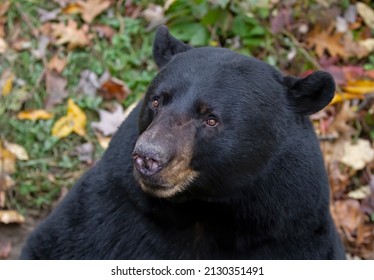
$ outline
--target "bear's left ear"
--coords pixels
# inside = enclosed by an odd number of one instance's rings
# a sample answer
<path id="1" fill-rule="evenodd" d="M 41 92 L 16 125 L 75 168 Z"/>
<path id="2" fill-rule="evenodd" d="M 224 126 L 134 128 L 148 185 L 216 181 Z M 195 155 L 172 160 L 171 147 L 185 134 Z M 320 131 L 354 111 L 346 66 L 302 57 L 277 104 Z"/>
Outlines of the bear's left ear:
<path id="1" fill-rule="evenodd" d="M 288 88 L 288 92 L 287 96 L 291 105 L 296 113 L 304 115 L 310 115 L 315 113 L 319 111 L 329 104 L 334 96 L 335 90 L 335 82 L 332 76 L 327 72 L 321 71 L 317 71 L 304 78 L 298 78 L 290 76 L 285 77 L 284 80 L 285 83 Z"/>
<path id="2" fill-rule="evenodd" d="M 153 56 L 156 63 L 159 69 L 160 69 L 164 66 L 170 61 L 173 56 L 179 53 L 187 51 L 192 48 L 192 47 L 178 40 L 171 35 L 168 30 L 167 26 L 160 26 L 157 30 L 153 46 Z"/>

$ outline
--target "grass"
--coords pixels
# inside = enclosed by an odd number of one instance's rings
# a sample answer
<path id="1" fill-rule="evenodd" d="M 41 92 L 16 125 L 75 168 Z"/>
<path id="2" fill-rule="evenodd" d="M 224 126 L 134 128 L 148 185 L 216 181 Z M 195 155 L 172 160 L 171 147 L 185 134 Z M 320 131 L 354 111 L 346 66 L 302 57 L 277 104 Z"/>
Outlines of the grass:
<path id="1" fill-rule="evenodd" d="M 33 31 L 41 26 L 37 10 L 41 8 L 49 11 L 58 7 L 53 1 L 30 1 L 22 0 L 13 2 L 7 14 L 7 34 L 13 34 L 18 28 L 22 38 L 31 41 L 31 48 L 19 52 L 13 51 L 7 52 L 7 56 L 0 56 L 0 73 L 8 69 L 16 75 L 17 81 L 10 95 L 0 97 L 0 137 L 10 142 L 19 144 L 27 150 L 30 160 L 26 161 L 17 161 L 17 171 L 12 176 L 17 184 L 13 191 L 7 194 L 7 207 L 23 212 L 28 208 L 49 208 L 58 197 L 63 187 L 71 187 L 74 183 L 90 166 L 80 161 L 75 153 L 76 147 L 86 142 L 94 143 L 95 151 L 94 158 L 99 159 L 104 151 L 99 145 L 94 132 L 90 126 L 90 122 L 99 120 L 97 110 L 105 107 L 110 103 L 97 96 L 93 97 L 81 95 L 76 91 L 79 81 L 81 72 L 87 69 L 94 72 L 99 76 L 108 70 L 111 75 L 125 81 L 131 89 L 132 93 L 123 105 L 128 106 L 142 95 L 156 72 L 156 68 L 151 59 L 151 49 L 153 34 L 145 31 L 145 22 L 141 19 L 108 17 L 104 12 L 94 23 L 105 24 L 115 29 L 116 33 L 110 42 L 97 36 L 93 38 L 91 46 L 81 49 L 69 51 L 64 47 L 49 46 L 44 59 L 37 59 L 32 53 L 38 46 L 38 38 L 34 36 Z M 83 138 L 73 134 L 66 138 L 59 140 L 51 136 L 51 128 L 56 119 L 66 113 L 66 102 L 53 107 L 51 111 L 54 115 L 54 119 L 45 121 L 21 121 L 16 118 L 16 114 L 21 110 L 43 108 L 47 96 L 43 80 L 42 80 L 46 62 L 56 53 L 68 57 L 68 63 L 62 74 L 68 81 L 69 97 L 73 98 L 88 116 L 87 135 Z M 119 32 L 120 26 L 120 20 L 124 20 L 126 28 L 124 32 Z"/>

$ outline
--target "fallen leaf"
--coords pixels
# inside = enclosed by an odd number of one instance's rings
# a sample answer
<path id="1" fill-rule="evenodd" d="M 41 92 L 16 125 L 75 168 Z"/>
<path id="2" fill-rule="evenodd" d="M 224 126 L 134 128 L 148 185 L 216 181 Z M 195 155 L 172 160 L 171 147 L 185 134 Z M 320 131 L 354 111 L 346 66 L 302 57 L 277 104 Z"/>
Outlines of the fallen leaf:
<path id="1" fill-rule="evenodd" d="M 362 18 L 367 26 L 371 28 L 372 29 L 374 29 L 374 11 L 371 7 L 366 4 L 361 2 L 357 2 L 356 4 L 357 12 Z"/>
<path id="2" fill-rule="evenodd" d="M 373 38 L 369 38 L 369 39 L 362 40 L 358 42 L 358 44 L 366 49 L 368 53 L 370 53 L 374 51 L 374 40 Z"/>
<path id="3" fill-rule="evenodd" d="M 108 0 L 86 0 L 84 1 L 78 1 L 78 3 L 81 7 L 81 12 L 82 18 L 85 22 L 90 23 L 92 22 L 94 18 L 103 12 L 110 7 L 112 1 Z"/>
<path id="4" fill-rule="evenodd" d="M 100 88 L 100 83 L 98 79 L 98 76 L 93 72 L 87 69 L 80 73 L 80 78 L 78 87 L 77 91 L 83 93 L 84 95 L 93 96 L 95 95 L 98 88 Z"/>
<path id="5" fill-rule="evenodd" d="M 45 57 L 46 55 L 46 51 L 48 46 L 50 42 L 50 41 L 49 37 L 45 35 L 41 35 L 38 40 L 38 45 L 37 49 L 33 50 L 32 53 L 37 59 L 41 59 Z"/>
<path id="6" fill-rule="evenodd" d="M 4 2 L 0 3 L 0 16 L 4 16 L 6 14 L 10 7 L 11 3 L 10 1 L 2 1 Z"/>
<path id="7" fill-rule="evenodd" d="M 13 223 L 17 223 L 19 224 L 24 223 L 25 219 L 21 214 L 14 210 L 0 210 L 0 223 L 7 224 Z"/>
<path id="8" fill-rule="evenodd" d="M 147 29 L 150 30 L 154 28 L 159 25 L 164 24 L 167 20 L 164 14 L 164 9 L 162 6 L 151 3 L 148 6 L 142 13 L 143 18 L 149 23 Z"/>
<path id="9" fill-rule="evenodd" d="M 45 10 L 40 8 L 38 8 L 39 20 L 43 23 L 49 21 L 56 20 L 58 15 L 61 11 L 61 9 L 60 8 L 50 11 Z"/>
<path id="10" fill-rule="evenodd" d="M 288 25 L 289 27 L 292 21 L 292 14 L 290 10 L 288 9 L 283 8 L 283 9 L 278 10 L 277 14 L 271 18 L 270 22 L 271 24 L 271 30 L 273 34 L 279 33 L 280 32 L 285 28 L 287 29 Z"/>
<path id="11" fill-rule="evenodd" d="M 356 144 L 352 144 L 351 141 L 346 141 L 344 145 L 344 154 L 340 161 L 346 165 L 350 167 L 355 170 L 360 170 L 364 168 L 366 164 L 371 163 L 374 159 L 374 151 L 371 146 L 370 141 L 363 139 L 358 139 Z"/>
<path id="12" fill-rule="evenodd" d="M 6 70 L 2 73 L 0 83 L 2 96 L 7 96 L 11 93 L 13 86 L 13 81 L 15 77 L 14 73 L 8 70 Z"/>
<path id="13" fill-rule="evenodd" d="M 67 4 L 63 9 L 62 12 L 66 14 L 76 14 L 81 13 L 82 9 L 82 6 L 79 4 L 75 2 Z"/>
<path id="14" fill-rule="evenodd" d="M 323 57 L 326 50 L 331 56 L 339 56 L 345 58 L 347 54 L 342 43 L 342 36 L 344 35 L 339 33 L 335 34 L 330 34 L 329 31 L 325 30 L 318 26 L 310 32 L 308 37 L 306 41 L 309 47 L 314 48 L 318 57 Z"/>
<path id="15" fill-rule="evenodd" d="M 116 31 L 111 27 L 107 25 L 101 24 L 97 24 L 92 26 L 92 30 L 93 30 L 98 33 L 99 37 L 104 38 L 102 37 L 109 39 L 107 40 L 111 41 L 113 36 L 115 35 Z"/>
<path id="16" fill-rule="evenodd" d="M 11 43 L 11 48 L 17 51 L 22 51 L 28 49 L 30 49 L 32 46 L 32 42 L 28 40 L 20 38 Z"/>
<path id="17" fill-rule="evenodd" d="M 66 92 L 67 81 L 65 78 L 55 71 L 46 70 L 46 91 L 48 95 L 46 103 L 46 108 L 49 109 L 53 107 L 54 105 L 59 104 L 63 101 L 63 99 L 67 97 L 68 95 L 67 90 Z"/>
<path id="18" fill-rule="evenodd" d="M 75 150 L 78 157 L 81 162 L 85 162 L 88 164 L 92 164 L 93 162 L 93 158 L 94 146 L 92 143 L 88 142 L 78 146 L 77 146 Z"/>
<path id="19" fill-rule="evenodd" d="M 349 100 L 358 99 L 364 99 L 364 96 L 356 94 L 351 93 L 347 93 L 343 92 L 344 93 L 336 93 L 334 97 L 330 103 L 330 105 L 331 105 L 342 102 Z"/>
<path id="20" fill-rule="evenodd" d="M 8 48 L 8 45 L 6 41 L 2 38 L 0 38 L 0 54 L 1 54 L 5 53 Z"/>
<path id="21" fill-rule="evenodd" d="M 54 70 L 58 73 L 61 74 L 65 67 L 67 63 L 67 58 L 65 57 L 61 58 L 57 55 L 54 55 L 48 63 L 48 69 L 50 70 Z"/>
<path id="22" fill-rule="evenodd" d="M 104 110 L 99 110 L 100 122 L 92 122 L 91 126 L 96 129 L 100 131 L 104 136 L 108 136 L 112 135 L 117 131 L 119 126 L 120 126 L 124 119 L 125 118 L 122 106 L 120 104 L 116 104 L 115 109 L 113 112 L 108 111 Z"/>
<path id="23" fill-rule="evenodd" d="M 104 97 L 104 99 L 110 100 L 111 99 L 116 99 L 120 102 L 121 102 L 126 99 L 130 92 L 130 90 L 128 86 L 122 81 L 116 78 L 111 77 L 111 78 L 104 82 L 101 86 L 99 90 L 99 94 Z"/>
<path id="24" fill-rule="evenodd" d="M 29 160 L 29 157 L 27 152 L 23 146 L 5 141 L 4 140 L 3 144 L 4 147 L 10 152 L 15 155 L 18 160 L 24 160 L 22 161 Z"/>
<path id="25" fill-rule="evenodd" d="M 45 110 L 39 109 L 38 110 L 34 110 L 22 111 L 17 114 L 17 118 L 20 120 L 30 120 L 34 121 L 39 120 L 47 120 L 52 118 L 53 116 L 54 115 Z"/>
<path id="26" fill-rule="evenodd" d="M 345 139 L 350 138 L 353 132 L 353 128 L 350 124 L 349 126 L 350 121 L 354 119 L 356 115 L 352 108 L 349 106 L 349 102 L 344 102 L 343 106 L 342 107 L 338 112 L 332 122 L 330 126 L 328 127 L 327 132 L 329 134 L 334 134 L 342 139 Z"/>
<path id="27" fill-rule="evenodd" d="M 360 209 L 360 205 L 358 201 L 351 199 L 345 200 L 339 200 L 334 202 L 335 212 L 334 210 L 337 225 L 341 227 L 350 241 L 353 241 L 356 234 L 358 228 L 361 223 L 363 223 L 364 219 L 363 215 Z"/>
<path id="28" fill-rule="evenodd" d="M 111 140 L 111 137 L 105 137 L 99 133 L 96 133 L 97 138 L 100 145 L 104 150 L 107 149 Z"/>
<path id="29" fill-rule="evenodd" d="M 69 20 L 67 24 L 61 23 L 52 24 L 51 29 L 52 27 L 52 35 L 55 39 L 55 45 L 62 45 L 67 44 L 69 50 L 79 47 L 84 47 L 90 45 L 90 40 L 89 29 L 88 25 L 84 25 L 79 29 L 77 24 L 74 20 Z"/>
<path id="30" fill-rule="evenodd" d="M 6 259 L 8 258 L 10 254 L 12 249 L 12 245 L 10 241 L 4 242 L 1 240 L 0 241 L 0 259 Z"/>
<path id="31" fill-rule="evenodd" d="M 0 144 L 0 171 L 3 173 L 11 174 L 15 172 L 16 168 L 16 164 L 15 166 L 16 160 L 16 156 L 5 148 L 2 143 L 1 141 Z"/>
<path id="32" fill-rule="evenodd" d="M 4 208 L 5 207 L 6 197 L 6 191 L 8 190 L 15 185 L 15 184 L 14 180 L 9 176 L 11 175 L 1 173 L 1 170 L 0 172 L 0 208 Z"/>
<path id="33" fill-rule="evenodd" d="M 83 137 L 86 133 L 85 129 L 87 120 L 87 118 L 83 111 L 76 105 L 72 99 L 69 99 L 68 102 L 67 115 L 62 117 L 58 120 L 57 120 L 52 129 L 52 136 L 59 138 L 63 138 L 69 136 L 73 132 Z"/>
<path id="34" fill-rule="evenodd" d="M 348 81 L 347 85 L 343 87 L 344 91 L 355 94 L 364 94 L 373 93 L 374 91 L 374 81 L 368 80 L 358 80 L 356 81 Z"/>
<path id="35" fill-rule="evenodd" d="M 348 193 L 348 197 L 353 199 L 360 200 L 361 200 L 371 195 L 371 191 L 370 186 L 366 185 L 367 186 L 362 186 L 359 188 L 355 190 L 351 191 Z"/>

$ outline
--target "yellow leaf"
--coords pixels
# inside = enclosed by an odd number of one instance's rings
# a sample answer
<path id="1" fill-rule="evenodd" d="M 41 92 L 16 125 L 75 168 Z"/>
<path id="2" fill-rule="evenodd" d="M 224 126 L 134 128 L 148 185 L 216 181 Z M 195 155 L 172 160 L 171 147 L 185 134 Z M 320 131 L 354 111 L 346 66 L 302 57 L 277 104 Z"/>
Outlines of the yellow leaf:
<path id="1" fill-rule="evenodd" d="M 331 105 L 348 100 L 357 99 L 363 99 L 363 96 L 361 95 L 351 93 L 347 93 L 343 92 L 345 93 L 336 93 L 334 97 L 330 103 L 330 105 Z"/>
<path id="2" fill-rule="evenodd" d="M 73 130 L 74 132 L 81 136 L 84 136 L 86 133 L 85 129 L 87 120 L 86 116 L 82 110 L 76 105 L 72 99 L 69 99 L 68 102 L 68 111 L 67 115 L 72 117 L 74 121 L 74 125 Z"/>
<path id="3" fill-rule="evenodd" d="M 31 121 L 40 120 L 47 120 L 52 118 L 53 116 L 53 115 L 45 110 L 41 110 L 41 109 L 39 110 L 33 110 L 23 111 L 17 114 L 17 118 L 20 120 L 33 120 Z"/>
<path id="4" fill-rule="evenodd" d="M 22 223 L 26 220 L 25 219 L 21 214 L 16 211 L 12 210 L 0 210 L 0 223 L 8 224 L 11 223 Z"/>
<path id="5" fill-rule="evenodd" d="M 16 156 L 5 148 L 0 141 L 0 170 L 1 172 L 11 174 L 15 172 L 16 168 L 15 161 L 16 163 Z"/>
<path id="6" fill-rule="evenodd" d="M 22 160 L 29 160 L 29 157 L 25 148 L 20 145 L 14 143 L 10 143 L 6 141 L 4 141 L 4 147 L 10 152 L 14 155 L 15 155 L 17 159 Z"/>
<path id="7" fill-rule="evenodd" d="M 15 76 L 13 73 L 9 72 L 10 73 L 6 74 L 5 75 L 2 86 L 2 95 L 5 96 L 9 95 L 11 93 L 13 85 L 13 81 Z"/>
<path id="8" fill-rule="evenodd" d="M 67 116 L 64 116 L 57 120 L 52 129 L 52 136 L 54 136 L 58 138 L 62 138 L 66 137 L 72 133 L 73 131 L 74 125 L 74 121 L 71 117 Z"/>
<path id="9" fill-rule="evenodd" d="M 73 132 L 83 137 L 86 133 L 85 129 L 87 120 L 86 116 L 82 110 L 76 105 L 72 99 L 69 99 L 68 102 L 67 115 L 57 120 L 52 129 L 52 135 L 59 138 L 63 138 L 69 135 Z"/>
<path id="10" fill-rule="evenodd" d="M 358 81 L 354 81 L 348 82 L 348 85 L 342 88 L 346 91 L 346 92 L 356 94 L 364 94 L 373 93 L 374 91 L 374 81 L 368 80 L 356 80 Z"/>

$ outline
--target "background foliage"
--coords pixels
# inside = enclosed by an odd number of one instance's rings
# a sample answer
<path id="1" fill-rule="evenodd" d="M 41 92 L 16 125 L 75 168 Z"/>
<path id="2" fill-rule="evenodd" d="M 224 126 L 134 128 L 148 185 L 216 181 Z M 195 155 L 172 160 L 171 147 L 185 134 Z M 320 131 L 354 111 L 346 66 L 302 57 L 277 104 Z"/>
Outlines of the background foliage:
<path id="1" fill-rule="evenodd" d="M 374 119 L 373 115 L 374 69 L 374 14 L 372 1 L 343 1 L 215 0 L 159 1 L 127 0 L 8 0 L 0 2 L 0 224 L 27 222 L 31 212 L 49 211 L 81 175 L 99 159 L 116 129 L 133 103 L 141 98 L 157 70 L 150 56 L 155 27 L 165 23 L 174 36 L 196 47 L 207 45 L 232 49 L 240 53 L 257 57 L 279 68 L 286 74 L 305 76 L 314 70 L 323 69 L 333 74 L 337 84 L 337 95 L 329 107 L 312 117 L 323 151 L 331 185 L 331 210 L 350 256 L 357 258 L 374 258 L 374 194 L 373 159 Z M 2 241 L 0 231 L 0 258 L 7 258 L 12 247 L 9 240 Z"/>

